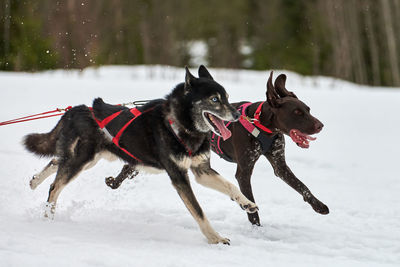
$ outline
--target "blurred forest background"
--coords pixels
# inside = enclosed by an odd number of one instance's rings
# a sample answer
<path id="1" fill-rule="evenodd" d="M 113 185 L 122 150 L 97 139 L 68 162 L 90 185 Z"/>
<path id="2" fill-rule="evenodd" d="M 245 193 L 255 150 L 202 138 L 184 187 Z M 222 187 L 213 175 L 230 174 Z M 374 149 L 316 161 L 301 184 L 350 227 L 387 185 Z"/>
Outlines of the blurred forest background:
<path id="1" fill-rule="evenodd" d="M 160 64 L 177 66 L 205 64 L 211 67 L 257 69 L 288 69 L 307 75 L 324 75 L 336 77 L 363 84 L 393 86 L 400 86 L 400 0 L 120 0 L 66 0 L 62 1 L 48 0 L 25 1 L 19 0 L 0 0 L 0 34 L 2 38 L 0 45 L 0 70 L 31 71 L 59 68 L 80 68 L 105 64 Z"/>

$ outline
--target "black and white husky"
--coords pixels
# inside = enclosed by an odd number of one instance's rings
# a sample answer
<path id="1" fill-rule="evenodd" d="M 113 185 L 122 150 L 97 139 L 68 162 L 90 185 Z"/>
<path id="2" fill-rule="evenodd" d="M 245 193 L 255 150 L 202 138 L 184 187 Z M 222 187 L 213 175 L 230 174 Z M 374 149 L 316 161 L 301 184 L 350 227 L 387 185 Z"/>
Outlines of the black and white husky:
<path id="1" fill-rule="evenodd" d="M 177 85 L 173 91 L 163 99 L 153 100 L 138 109 L 132 109 L 106 104 L 99 98 L 94 101 L 92 109 L 83 105 L 77 106 L 66 112 L 52 131 L 44 134 L 31 134 L 25 137 L 24 144 L 28 150 L 40 156 L 52 156 L 50 163 L 39 173 L 33 176 L 30 185 L 33 190 L 53 173 L 57 172 L 55 179 L 51 185 L 47 202 L 49 207 L 46 216 L 53 216 L 57 199 L 63 188 L 83 170 L 94 166 L 100 158 L 111 159 L 109 155 L 118 157 L 137 169 L 145 167 L 157 170 L 166 171 L 179 195 L 199 226 L 209 243 L 220 243 L 229 244 L 229 239 L 220 236 L 211 226 L 195 197 L 191 188 L 188 176 L 188 168 L 192 171 L 197 182 L 227 195 L 249 213 L 255 212 L 258 208 L 242 194 L 238 188 L 226 180 L 210 167 L 210 153 L 209 132 L 212 131 L 226 139 L 230 137 L 230 132 L 224 125 L 223 121 L 236 121 L 240 115 L 228 101 L 228 96 L 224 88 L 215 81 L 204 66 L 199 67 L 199 78 L 195 78 L 186 67 L 185 82 Z"/>

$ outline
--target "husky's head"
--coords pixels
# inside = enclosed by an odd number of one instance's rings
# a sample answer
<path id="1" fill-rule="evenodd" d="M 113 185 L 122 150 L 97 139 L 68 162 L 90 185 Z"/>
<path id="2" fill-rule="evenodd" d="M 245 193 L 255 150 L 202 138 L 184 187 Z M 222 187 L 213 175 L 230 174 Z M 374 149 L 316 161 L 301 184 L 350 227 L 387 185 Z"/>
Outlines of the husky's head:
<path id="1" fill-rule="evenodd" d="M 240 114 L 228 101 L 228 95 L 223 87 L 215 81 L 206 68 L 202 65 L 198 69 L 199 78 L 194 77 L 186 66 L 185 81 L 183 91 L 183 103 L 186 107 L 186 112 L 188 112 L 193 125 L 195 129 L 200 132 L 205 133 L 212 131 L 223 138 L 224 140 L 229 138 L 231 136 L 231 132 L 225 126 L 224 121 L 235 121 L 239 119 Z"/>

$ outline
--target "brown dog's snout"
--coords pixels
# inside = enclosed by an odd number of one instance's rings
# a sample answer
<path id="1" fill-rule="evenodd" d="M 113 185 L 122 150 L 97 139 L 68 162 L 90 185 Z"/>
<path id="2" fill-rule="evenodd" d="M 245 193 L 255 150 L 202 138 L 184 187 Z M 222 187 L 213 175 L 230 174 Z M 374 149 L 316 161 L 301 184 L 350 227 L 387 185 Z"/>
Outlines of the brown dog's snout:
<path id="1" fill-rule="evenodd" d="M 324 126 L 323 123 L 318 120 L 317 119 L 314 128 L 315 126 L 315 132 L 318 133 L 322 130 L 323 126 Z"/>

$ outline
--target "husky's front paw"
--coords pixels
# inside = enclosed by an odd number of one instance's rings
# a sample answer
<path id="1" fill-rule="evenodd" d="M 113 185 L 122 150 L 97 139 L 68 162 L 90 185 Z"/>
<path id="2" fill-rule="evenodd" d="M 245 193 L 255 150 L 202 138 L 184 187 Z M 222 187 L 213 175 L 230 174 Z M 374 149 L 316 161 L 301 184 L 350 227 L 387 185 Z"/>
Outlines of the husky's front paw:
<path id="1" fill-rule="evenodd" d="M 253 202 L 249 202 L 249 203 L 242 205 L 244 204 L 240 204 L 240 207 L 248 213 L 254 213 L 258 211 L 259 210 L 258 206 L 254 203 Z"/>
<path id="2" fill-rule="evenodd" d="M 121 184 L 122 183 L 113 177 L 107 177 L 105 180 L 106 185 L 113 189 L 117 189 Z"/>
<path id="3" fill-rule="evenodd" d="M 226 238 L 224 238 L 218 235 L 218 236 L 213 237 L 208 239 L 208 243 L 211 244 L 216 244 L 221 243 L 226 245 L 230 245 L 230 239 Z"/>

